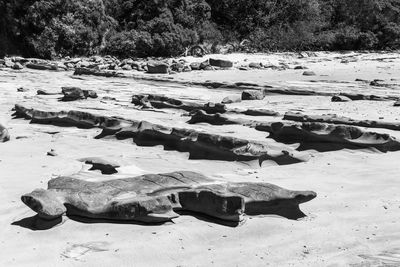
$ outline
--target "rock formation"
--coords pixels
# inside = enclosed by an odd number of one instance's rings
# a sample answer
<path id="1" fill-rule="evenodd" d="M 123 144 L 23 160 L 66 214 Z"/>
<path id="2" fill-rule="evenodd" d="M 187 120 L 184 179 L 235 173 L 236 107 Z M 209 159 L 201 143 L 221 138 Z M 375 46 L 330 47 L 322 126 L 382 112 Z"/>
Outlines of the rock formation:
<path id="1" fill-rule="evenodd" d="M 297 163 L 307 161 L 310 156 L 295 151 L 289 147 L 282 144 L 281 146 L 272 146 L 268 143 L 236 138 L 201 132 L 191 129 L 168 127 L 147 122 L 148 121 L 129 121 L 118 118 L 99 116 L 90 113 L 75 111 L 48 112 L 25 108 L 16 104 L 15 111 L 15 116 L 30 119 L 32 123 L 36 123 L 49 124 L 63 126 L 74 126 L 82 128 L 92 128 L 97 127 L 103 129 L 101 134 L 96 138 L 102 138 L 106 136 L 112 136 L 118 139 L 127 139 L 132 138 L 135 143 L 140 146 L 152 146 L 161 145 L 168 150 L 175 150 L 181 152 L 189 152 L 189 159 L 201 159 L 234 161 L 245 161 L 258 160 L 260 164 L 266 160 L 271 160 L 281 165 Z"/>
<path id="2" fill-rule="evenodd" d="M 65 215 L 71 216 L 75 215 L 95 219 L 104 219 L 128 221 L 132 220 L 147 223 L 157 223 L 169 221 L 179 216 L 180 211 L 196 212 L 217 219 L 234 222 L 242 222 L 244 215 L 275 214 L 294 219 L 305 215 L 299 209 L 299 204 L 309 201 L 316 197 L 316 193 L 309 191 L 291 191 L 268 183 L 252 183 L 248 182 L 236 183 L 217 181 L 206 177 L 198 173 L 184 171 L 162 174 L 148 174 L 136 177 L 98 182 L 90 182 L 71 177 L 61 177 L 48 181 L 48 190 L 38 189 L 21 197 L 22 201 L 33 210 L 42 218 L 48 220 L 53 220 Z"/>
<path id="3" fill-rule="evenodd" d="M 225 115 L 218 114 L 210 115 L 198 110 L 188 122 L 192 124 L 197 123 L 204 122 L 215 125 L 220 125 L 237 124 L 250 127 L 260 131 L 264 131 L 270 133 L 269 137 L 279 142 L 287 144 L 300 143 L 298 150 L 313 149 L 320 151 L 330 151 L 345 148 L 353 149 L 366 148 L 374 148 L 384 152 L 400 150 L 400 142 L 390 135 L 361 130 L 360 128 L 346 125 L 338 125 L 314 122 L 308 123 L 278 122 L 261 122 L 243 119 L 232 119 Z"/>
<path id="4" fill-rule="evenodd" d="M 335 124 L 339 124 L 356 126 L 372 128 L 381 128 L 399 131 L 400 129 L 400 123 L 393 123 L 380 121 L 368 120 L 357 120 L 341 116 L 333 115 L 306 115 L 299 113 L 287 112 L 284 116 L 283 120 L 288 120 L 300 122 L 319 122 Z"/>

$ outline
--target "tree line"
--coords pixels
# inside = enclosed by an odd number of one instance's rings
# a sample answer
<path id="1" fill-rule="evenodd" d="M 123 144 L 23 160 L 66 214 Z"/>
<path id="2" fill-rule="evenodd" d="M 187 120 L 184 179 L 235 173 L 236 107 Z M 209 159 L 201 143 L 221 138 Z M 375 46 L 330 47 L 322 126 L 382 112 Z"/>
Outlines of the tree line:
<path id="1" fill-rule="evenodd" d="M 391 50 L 400 48 L 400 0 L 206 0 L 0 0 L 0 55 L 16 54 L 46 58 L 83 55 L 106 54 L 122 57 L 172 56 L 183 54 L 190 46 L 201 44 L 216 52 L 221 45 L 229 45 L 231 51 L 265 52 L 271 51 L 330 50 Z"/>

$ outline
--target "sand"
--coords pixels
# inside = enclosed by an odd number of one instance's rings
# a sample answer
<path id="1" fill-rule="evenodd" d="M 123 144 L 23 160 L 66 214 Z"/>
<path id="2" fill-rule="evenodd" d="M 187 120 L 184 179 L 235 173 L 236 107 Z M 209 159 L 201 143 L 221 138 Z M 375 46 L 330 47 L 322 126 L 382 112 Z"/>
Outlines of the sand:
<path id="1" fill-rule="evenodd" d="M 400 192 L 399 168 L 400 152 L 381 153 L 373 150 L 343 150 L 328 152 L 306 151 L 313 156 L 308 162 L 282 166 L 267 161 L 261 168 L 254 163 L 201 160 L 188 160 L 188 154 L 174 151 L 166 151 L 161 147 L 140 147 L 127 140 L 121 141 L 94 138 L 101 130 L 71 128 L 34 124 L 22 119 L 11 119 L 12 109 L 15 103 L 50 111 L 77 109 L 97 114 L 121 116 L 127 118 L 145 120 L 170 126 L 192 128 L 214 133 L 274 143 L 271 139 L 266 140 L 267 133 L 237 125 L 213 126 L 207 124 L 191 125 L 186 124 L 190 117 L 178 110 L 142 111 L 130 104 L 131 94 L 146 93 L 160 93 L 180 99 L 217 102 L 229 95 L 240 95 L 241 91 L 188 86 L 178 83 L 184 81 L 202 81 L 253 82 L 287 88 L 385 95 L 400 95 L 400 58 L 399 54 L 359 53 L 342 54 L 332 53 L 318 53 L 314 56 L 301 58 L 294 54 L 250 55 L 211 55 L 217 57 L 230 59 L 238 65 L 254 62 L 275 64 L 286 63 L 291 67 L 303 64 L 318 75 L 310 77 L 302 75 L 302 70 L 258 70 L 240 71 L 236 69 L 206 72 L 195 72 L 156 76 L 171 79 L 177 83 L 163 83 L 124 78 L 107 78 L 86 76 L 74 77 L 71 72 L 55 72 L 28 70 L 16 71 L 6 69 L 0 70 L 0 121 L 10 129 L 11 141 L 0 144 L 0 266 L 238 266 L 400 266 Z M 152 226 L 130 223 L 112 223 L 104 221 L 82 221 L 65 217 L 62 224 L 47 230 L 36 229 L 32 217 L 36 214 L 20 201 L 20 196 L 37 188 L 45 188 L 48 180 L 57 176 L 74 174 L 82 170 L 88 173 L 87 180 L 93 179 L 86 166 L 76 159 L 98 156 L 117 160 L 123 164 L 118 174 L 96 179 L 114 179 L 142 174 L 187 170 L 201 172 L 211 177 L 232 181 L 268 182 L 290 189 L 316 191 L 319 197 L 300 206 L 307 217 L 295 221 L 276 216 L 263 216 L 249 217 L 238 227 L 224 226 L 200 217 L 182 216 L 167 224 Z M 293 111 L 318 115 L 330 113 L 353 118 L 398 122 L 400 109 L 393 106 L 394 101 L 355 101 L 343 103 L 332 103 L 329 96 L 298 96 L 274 95 L 258 101 L 247 101 L 229 106 L 240 108 L 265 108 L 280 112 Z M 62 86 L 76 86 L 97 91 L 99 98 L 65 103 L 59 102 L 56 96 L 36 96 L 37 89 L 59 92 Z M 355 78 L 371 80 L 380 79 L 391 86 L 375 87 L 362 82 L 355 82 Z M 400 138 L 400 132 L 381 129 L 371 130 Z M 261 121 L 280 120 L 274 117 L 254 117 Z M 59 156 L 50 157 L 45 154 L 53 148 Z M 28 88 L 29 92 L 16 92 L 19 87 Z M 117 101 L 101 99 L 105 96 L 115 97 Z M 350 63 L 341 63 L 345 57 Z M 200 59 L 186 58 L 191 61 Z"/>

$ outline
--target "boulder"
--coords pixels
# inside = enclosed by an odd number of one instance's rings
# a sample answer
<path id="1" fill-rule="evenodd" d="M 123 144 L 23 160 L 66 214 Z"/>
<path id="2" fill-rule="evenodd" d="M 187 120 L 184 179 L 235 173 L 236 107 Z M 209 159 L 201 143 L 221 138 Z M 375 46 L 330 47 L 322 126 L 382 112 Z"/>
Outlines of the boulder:
<path id="1" fill-rule="evenodd" d="M 66 176 L 49 180 L 47 190 L 37 189 L 32 192 L 21 197 L 22 202 L 36 212 L 40 218 L 48 220 L 55 220 L 66 214 L 95 219 L 105 219 L 121 221 L 138 221 L 144 223 L 158 223 L 167 222 L 179 216 L 179 210 L 207 216 L 217 222 L 221 220 L 238 223 L 243 220 L 245 215 L 275 214 L 292 219 L 296 219 L 306 216 L 299 208 L 300 204 L 316 198 L 316 193 L 312 191 L 292 191 L 267 183 L 237 182 L 222 182 L 211 179 L 201 174 L 187 171 L 180 171 L 171 173 L 159 174 L 147 174 L 130 178 L 109 180 L 98 182 L 92 182 L 79 179 L 79 173 L 76 177 Z"/>
<path id="2" fill-rule="evenodd" d="M 177 72 L 181 72 L 183 71 L 185 66 L 183 66 L 185 65 L 179 62 L 175 62 L 177 63 L 173 63 L 171 66 L 171 70 Z"/>
<path id="3" fill-rule="evenodd" d="M 246 90 L 242 92 L 241 100 L 261 100 L 265 98 L 264 92 L 260 90 Z"/>
<path id="4" fill-rule="evenodd" d="M 342 95 L 336 95 L 332 97 L 331 100 L 333 102 L 346 102 L 353 101 L 350 98 Z"/>
<path id="5" fill-rule="evenodd" d="M 15 63 L 12 67 L 12 69 L 16 70 L 20 70 L 24 68 L 22 65 L 23 64 L 21 64 L 17 62 L 18 63 Z"/>
<path id="6" fill-rule="evenodd" d="M 10 136 L 8 131 L 7 128 L 0 123 L 0 143 L 2 143 L 6 142 L 10 140 Z"/>
<path id="7" fill-rule="evenodd" d="M 163 62 L 160 62 L 152 61 L 147 63 L 147 72 L 151 74 L 168 74 L 170 70 L 170 69 L 169 65 Z"/>
<path id="8" fill-rule="evenodd" d="M 210 58 L 209 60 L 209 64 L 212 66 L 223 68 L 232 68 L 233 66 L 233 62 L 229 61 L 230 60 L 214 59 Z"/>
<path id="9" fill-rule="evenodd" d="M 222 104 L 226 104 L 237 103 L 241 102 L 242 100 L 240 96 L 228 96 L 224 98 L 221 102 Z"/>
<path id="10" fill-rule="evenodd" d="M 58 68 L 57 66 L 53 64 L 39 63 L 30 63 L 26 64 L 26 67 L 31 69 L 40 70 L 58 70 Z"/>
<path id="11" fill-rule="evenodd" d="M 190 63 L 190 66 L 192 70 L 200 70 L 201 68 L 201 63 L 197 62 L 194 62 Z"/>
<path id="12" fill-rule="evenodd" d="M 92 90 L 83 90 L 77 87 L 62 87 L 62 92 L 64 95 L 64 97 L 60 100 L 65 101 L 72 101 L 89 98 L 96 98 L 98 97 L 96 93 Z"/>
<path id="13" fill-rule="evenodd" d="M 304 71 L 303 74 L 303 76 L 316 76 L 316 73 L 312 71 Z"/>
<path id="14" fill-rule="evenodd" d="M 260 69 L 264 66 L 260 63 L 251 62 L 250 64 L 249 62 L 249 68 Z"/>
<path id="15" fill-rule="evenodd" d="M 121 69 L 124 70 L 132 70 L 132 69 L 131 65 L 126 64 L 122 66 Z"/>

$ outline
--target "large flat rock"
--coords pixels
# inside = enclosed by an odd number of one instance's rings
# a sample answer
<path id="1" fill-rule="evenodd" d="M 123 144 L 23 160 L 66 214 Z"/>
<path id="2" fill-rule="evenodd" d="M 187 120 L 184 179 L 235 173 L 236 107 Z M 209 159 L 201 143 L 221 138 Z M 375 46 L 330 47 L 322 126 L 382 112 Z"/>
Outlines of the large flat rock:
<path id="1" fill-rule="evenodd" d="M 253 215 L 264 214 L 278 214 L 290 218 L 295 218 L 302 214 L 297 206 L 316 197 L 316 193 L 309 191 L 292 191 L 267 183 L 251 183 L 243 182 L 239 183 L 221 182 L 208 178 L 196 172 L 183 171 L 163 174 L 148 174 L 131 178 L 111 180 L 100 182 L 89 182 L 70 177 L 60 177 L 49 181 L 47 190 L 37 189 L 32 192 L 21 197 L 22 201 L 39 215 L 42 219 L 52 220 L 64 215 L 77 215 L 83 217 L 98 219 L 123 220 L 131 220 L 149 223 L 156 223 L 168 221 L 179 216 L 176 212 L 185 211 L 200 213 L 218 219 L 236 222 L 242 221 L 245 214 Z"/>

